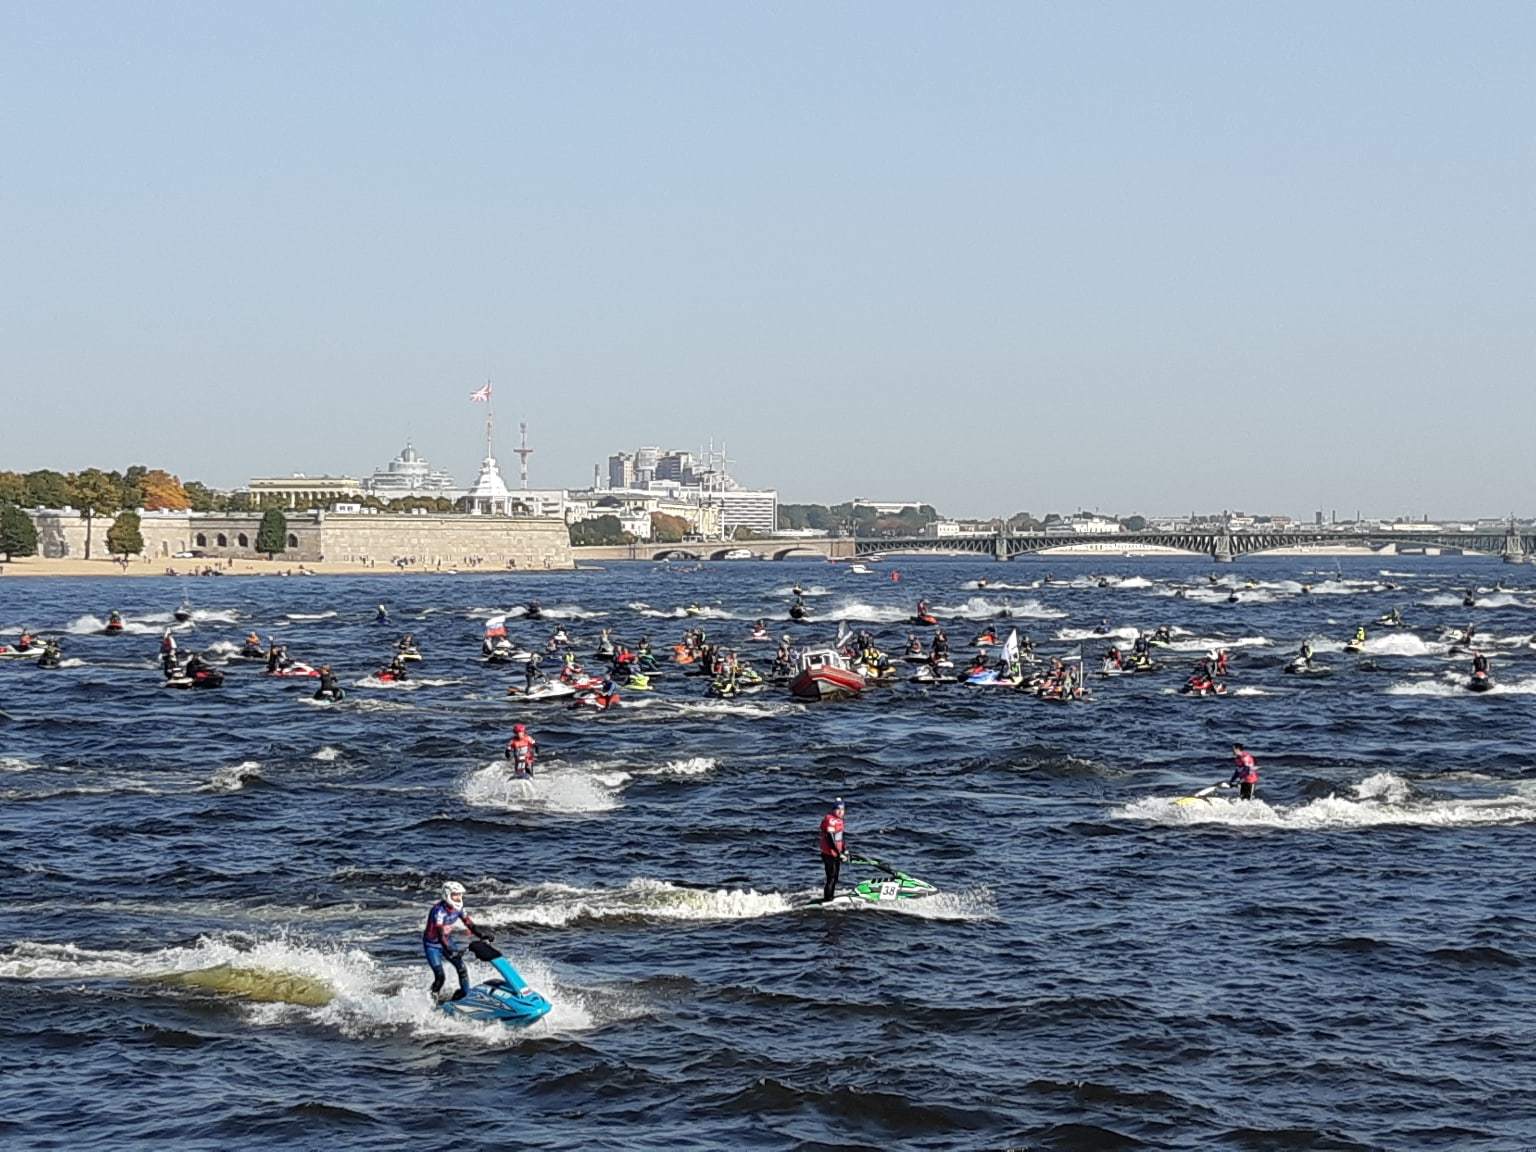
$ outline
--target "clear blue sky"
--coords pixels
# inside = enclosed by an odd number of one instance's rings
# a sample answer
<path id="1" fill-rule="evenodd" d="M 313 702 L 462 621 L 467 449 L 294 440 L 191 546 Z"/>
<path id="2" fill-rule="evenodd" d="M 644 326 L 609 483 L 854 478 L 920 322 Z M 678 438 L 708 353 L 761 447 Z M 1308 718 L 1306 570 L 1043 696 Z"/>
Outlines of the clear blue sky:
<path id="1" fill-rule="evenodd" d="M 742 480 L 779 486 L 782 499 L 924 498 L 958 515 L 1098 506 L 1123 513 L 1213 510 L 1536 513 L 1536 80 L 1536 5 L 1506 4 L 590 4 L 180 3 L 0 4 L 0 468 L 160 465 L 226 487 L 257 473 L 370 471 L 412 437 L 428 458 L 468 479 L 480 452 L 471 389 L 492 377 L 503 422 L 531 421 L 534 484 L 579 485 L 611 450 L 725 437 Z"/>

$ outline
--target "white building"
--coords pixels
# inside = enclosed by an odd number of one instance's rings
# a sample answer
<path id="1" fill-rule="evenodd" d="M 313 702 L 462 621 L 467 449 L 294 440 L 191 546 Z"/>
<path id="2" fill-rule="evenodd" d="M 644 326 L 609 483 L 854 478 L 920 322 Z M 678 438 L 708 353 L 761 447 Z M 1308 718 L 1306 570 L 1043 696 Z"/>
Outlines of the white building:
<path id="1" fill-rule="evenodd" d="M 873 501 L 860 498 L 856 498 L 851 503 L 851 507 L 855 509 L 864 508 L 870 509 L 882 516 L 895 516 L 906 510 L 919 511 L 922 506 L 921 502 L 913 501 L 898 501 L 894 502 L 880 501 Z"/>
<path id="2" fill-rule="evenodd" d="M 1120 533 L 1122 529 L 1117 520 L 1079 513 L 1060 521 L 1045 526 L 1044 531 L 1047 536 L 1064 536 Z"/>
<path id="3" fill-rule="evenodd" d="M 736 488 L 705 494 L 705 500 L 720 507 L 721 534 L 729 538 L 738 528 L 744 527 L 762 535 L 771 536 L 777 531 L 777 490 L 770 489 L 760 490 Z"/>
<path id="4" fill-rule="evenodd" d="M 463 494 L 449 473 L 433 469 L 408 440 L 398 456 L 362 482 L 363 490 L 386 500 L 415 496 L 456 499 Z"/>
<path id="5" fill-rule="evenodd" d="M 937 520 L 923 526 L 920 534 L 939 539 L 945 539 L 965 537 L 992 536 L 998 531 L 994 524 L 978 521 Z"/>

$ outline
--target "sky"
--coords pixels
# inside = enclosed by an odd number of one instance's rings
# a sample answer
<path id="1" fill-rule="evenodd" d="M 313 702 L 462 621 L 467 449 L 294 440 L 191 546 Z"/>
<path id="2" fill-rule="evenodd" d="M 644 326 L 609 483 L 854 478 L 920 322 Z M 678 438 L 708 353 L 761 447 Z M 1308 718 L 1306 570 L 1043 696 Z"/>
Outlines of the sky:
<path id="1" fill-rule="evenodd" d="M 781 501 L 922 499 L 951 514 L 1219 511 L 1401 515 L 1536 514 L 1536 4 L 638 3 L 6 3 L 0 21 L 0 469 L 157 466 L 222 487 L 287 472 L 368 474 L 411 438 L 424 456 L 468 482 L 482 452 L 482 411 L 468 394 L 491 379 L 508 477 L 517 419 L 529 421 L 533 486 L 581 486 L 611 451 L 725 441 L 741 482 L 779 488 Z"/>

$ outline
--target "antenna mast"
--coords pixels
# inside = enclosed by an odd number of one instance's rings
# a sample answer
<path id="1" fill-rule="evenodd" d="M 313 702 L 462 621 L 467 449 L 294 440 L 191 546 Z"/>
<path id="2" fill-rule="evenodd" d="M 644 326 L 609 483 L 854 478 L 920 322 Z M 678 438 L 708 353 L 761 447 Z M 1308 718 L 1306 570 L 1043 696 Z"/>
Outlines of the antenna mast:
<path id="1" fill-rule="evenodd" d="M 514 450 L 520 461 L 520 486 L 525 492 L 528 488 L 528 457 L 535 451 L 528 447 L 527 433 L 528 427 L 527 422 L 522 420 L 519 424 L 520 436 L 520 447 Z"/>

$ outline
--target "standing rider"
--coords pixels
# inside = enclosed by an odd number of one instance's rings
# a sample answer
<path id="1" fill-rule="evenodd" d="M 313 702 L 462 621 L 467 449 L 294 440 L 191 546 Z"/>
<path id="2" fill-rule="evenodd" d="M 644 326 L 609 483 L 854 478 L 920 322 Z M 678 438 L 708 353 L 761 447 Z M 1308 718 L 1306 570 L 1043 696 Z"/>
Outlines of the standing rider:
<path id="1" fill-rule="evenodd" d="M 531 779 L 533 765 L 536 757 L 537 743 L 527 732 L 526 724 L 516 723 L 513 727 L 513 737 L 506 743 L 505 756 L 513 765 L 513 776 L 517 779 Z"/>
<path id="2" fill-rule="evenodd" d="M 833 809 L 823 817 L 820 826 L 819 846 L 825 873 L 823 902 L 831 901 L 834 897 L 841 865 L 848 857 L 845 845 L 845 804 L 840 796 L 835 802 Z"/>
<path id="3" fill-rule="evenodd" d="M 1232 783 L 1239 783 L 1239 799 L 1251 801 L 1259 776 L 1254 757 L 1239 742 L 1232 745 L 1235 768 L 1227 784 L 1230 788 Z"/>
<path id="4" fill-rule="evenodd" d="M 429 912 L 422 940 L 425 957 L 435 976 L 431 990 L 434 998 L 439 1000 L 445 979 L 444 960 L 452 964 L 458 976 L 459 987 L 451 999 L 458 1000 L 466 996 L 470 986 L 461 948 L 454 949 L 452 937 L 455 933 L 464 932 L 488 942 L 494 939 L 493 934 L 474 925 L 464 906 L 465 887 L 457 881 L 447 881 L 441 889 L 441 899 L 434 904 Z"/>

